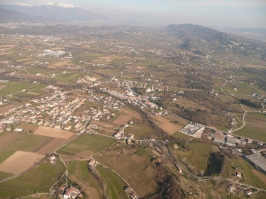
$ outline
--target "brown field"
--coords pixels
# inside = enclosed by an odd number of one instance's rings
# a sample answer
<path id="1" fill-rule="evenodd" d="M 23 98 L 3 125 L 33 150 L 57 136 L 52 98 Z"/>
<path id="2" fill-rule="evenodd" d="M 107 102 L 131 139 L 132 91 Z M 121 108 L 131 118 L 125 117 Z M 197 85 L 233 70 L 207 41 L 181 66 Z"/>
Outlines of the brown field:
<path id="1" fill-rule="evenodd" d="M 168 133 L 172 135 L 173 134 L 178 131 L 182 128 L 182 126 L 175 124 L 168 122 L 170 123 L 165 123 L 159 126 L 160 128 L 164 130 Z"/>
<path id="2" fill-rule="evenodd" d="M 30 152 L 17 151 L 11 156 L 7 159 L 1 164 L 0 165 L 0 171 L 13 174 L 18 174 L 24 171 L 30 167 L 36 162 L 44 157 L 43 155 L 38 154 Z"/>
<path id="3" fill-rule="evenodd" d="M 68 131 L 67 131 L 53 128 L 41 126 L 34 132 L 35 135 L 39 135 L 51 137 L 57 138 L 68 139 L 74 135 L 75 134 Z"/>
<path id="4" fill-rule="evenodd" d="M 215 145 L 211 145 L 211 150 L 214 152 L 219 152 L 220 151 L 219 147 Z"/>
<path id="5" fill-rule="evenodd" d="M 14 104 L 10 104 L 3 107 L 0 107 L 0 113 L 3 113 L 13 108 L 17 107 L 18 106 Z"/>
<path id="6" fill-rule="evenodd" d="M 265 185 L 266 183 L 266 175 L 258 171 L 259 170 L 252 169 L 252 171 Z"/>
<path id="7" fill-rule="evenodd" d="M 116 127 L 113 125 L 102 122 L 96 121 L 92 121 L 91 124 L 95 124 L 99 126 L 100 127 L 101 127 L 100 131 L 101 130 L 105 132 L 109 135 L 112 135 L 117 131 L 113 129 Z"/>
<path id="8" fill-rule="evenodd" d="M 8 147 L 11 143 L 19 139 L 25 135 L 22 133 L 10 132 L 6 134 L 0 138 L 0 148 L 4 148 Z"/>
<path id="9" fill-rule="evenodd" d="M 51 65 L 51 67 L 60 67 L 66 65 L 68 65 L 69 61 L 65 62 L 61 61 L 62 62 L 58 62 L 56 63 Z"/>
<path id="10" fill-rule="evenodd" d="M 177 99 L 177 101 L 175 103 L 180 105 L 181 106 L 193 108 L 197 109 L 206 110 L 206 108 L 200 105 L 188 100 L 189 99 L 182 98 L 184 99 Z"/>
<path id="11" fill-rule="evenodd" d="M 142 120 L 142 118 L 140 114 L 135 111 L 131 110 L 132 109 L 121 108 L 119 111 L 122 113 L 124 113 L 131 116 L 136 119 L 141 120 Z"/>
<path id="12" fill-rule="evenodd" d="M 50 153 L 54 151 L 67 142 L 67 140 L 59 138 L 51 138 L 50 142 L 43 144 L 41 148 L 41 145 L 40 148 L 37 150 L 33 152 L 36 152 L 38 154 L 45 155 L 45 153 Z"/>
<path id="13" fill-rule="evenodd" d="M 151 114 L 151 116 L 156 124 L 159 125 L 166 124 L 164 123 L 169 123 L 169 120 L 161 116 L 152 116 Z"/>
<path id="14" fill-rule="evenodd" d="M 133 117 L 129 115 L 120 115 L 118 118 L 117 117 L 113 123 L 120 125 L 122 125 L 133 119 Z"/>
<path id="15" fill-rule="evenodd" d="M 7 85 L 0 85 L 0 90 L 4 89 L 6 86 Z"/>

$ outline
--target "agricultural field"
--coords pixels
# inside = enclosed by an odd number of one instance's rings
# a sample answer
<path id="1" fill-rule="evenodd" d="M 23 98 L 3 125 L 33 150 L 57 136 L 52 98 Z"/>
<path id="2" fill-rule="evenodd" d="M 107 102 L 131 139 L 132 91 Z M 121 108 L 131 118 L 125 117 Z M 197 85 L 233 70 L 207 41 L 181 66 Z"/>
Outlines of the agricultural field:
<path id="1" fill-rule="evenodd" d="M 2 90 L 1 88 L 0 96 L 5 96 L 11 94 L 17 93 L 18 92 L 22 92 L 22 90 L 27 89 L 34 85 L 35 84 L 27 83 L 21 83 L 13 82 L 9 82 L 5 84 L 4 84 L 5 86 Z M 2 84 L 0 84 L 0 85 L 4 85 Z"/>
<path id="2" fill-rule="evenodd" d="M 39 125 L 31 124 L 23 124 L 17 128 L 20 128 L 24 130 L 24 132 L 31 133 L 35 132 L 39 127 Z"/>
<path id="3" fill-rule="evenodd" d="M 127 198 L 127 194 L 125 193 L 124 188 L 127 184 L 116 174 L 108 169 L 98 164 L 97 169 L 102 177 L 103 177 L 105 182 L 107 185 L 107 195 L 111 198 Z"/>
<path id="4" fill-rule="evenodd" d="M 134 134 L 134 138 L 137 139 L 143 139 L 148 137 L 153 134 L 151 133 L 153 132 L 152 128 L 138 120 L 133 120 L 133 125 L 129 125 L 129 127 L 125 128 L 125 133 L 128 134 Z"/>
<path id="5" fill-rule="evenodd" d="M 182 159 L 188 164 L 193 165 L 194 168 L 195 166 L 196 171 L 199 172 L 202 170 L 205 171 L 207 167 L 207 163 L 209 156 L 211 152 L 211 147 L 209 143 L 191 143 L 187 146 L 189 146 L 191 150 L 190 151 L 174 150 L 174 154 L 175 153 L 177 158 L 181 160 Z"/>
<path id="6" fill-rule="evenodd" d="M 73 135 L 74 137 L 74 133 L 71 133 L 71 132 L 59 129 L 52 128 L 43 126 L 39 126 L 36 130 L 35 132 L 34 130 L 34 135 L 37 135 L 51 137 L 64 139 L 68 139 L 72 137 Z"/>
<path id="7" fill-rule="evenodd" d="M 266 189 L 266 184 L 262 182 L 265 182 L 259 179 L 261 178 L 265 178 L 265 174 L 264 177 L 263 177 L 258 178 L 254 173 L 253 170 L 254 170 L 252 166 L 244 160 L 240 158 L 236 159 L 232 159 L 233 165 L 234 166 L 240 170 L 243 174 L 244 175 L 243 178 L 244 183 L 250 184 L 250 185 L 258 187 L 264 189 Z"/>
<path id="8" fill-rule="evenodd" d="M 9 157 L 3 162 L 0 165 L 0 171 L 3 172 L 13 174 L 18 174 L 26 170 L 32 166 L 36 162 L 40 161 L 40 160 L 45 156 L 34 153 L 21 151 L 16 151 L 14 154 Z M 26 160 L 28 161 L 25 161 Z"/>
<path id="9" fill-rule="evenodd" d="M 265 129 L 266 119 L 266 115 L 261 113 L 247 113 L 245 117 L 245 121 L 246 123 L 245 127 L 233 133 L 235 134 L 243 136 L 249 138 L 266 142 L 266 136 L 265 138 L 266 133 Z"/>
<path id="10" fill-rule="evenodd" d="M 122 153 L 118 151 L 103 151 L 95 156 L 94 157 L 97 161 L 112 169 L 120 174 L 132 187 L 142 198 L 149 193 L 153 193 L 157 190 L 157 185 L 154 179 L 156 175 L 156 171 L 150 164 L 150 159 L 152 155 L 144 149 L 140 149 L 136 150 L 132 149 L 133 150 L 126 150 Z"/>
<path id="11" fill-rule="evenodd" d="M 87 198 L 101 199 L 101 190 L 99 185 L 97 181 L 93 176 L 88 170 L 87 161 L 69 161 L 68 164 L 69 179 L 79 184 L 85 193 Z"/>
<path id="12" fill-rule="evenodd" d="M 87 152 L 91 155 L 105 148 L 114 143 L 115 140 L 114 139 L 103 136 L 97 135 L 83 134 L 74 141 L 60 149 L 58 152 L 58 153 L 71 156 L 76 155 L 81 152 Z"/>
<path id="13" fill-rule="evenodd" d="M 45 160 L 37 167 L 35 167 L 28 172 L 14 179 L 1 183 L 0 184 L 0 198 L 20 197 L 29 195 L 34 194 L 37 192 L 42 193 L 49 193 L 49 190 L 52 185 L 58 180 L 58 178 L 62 176 L 65 171 L 65 167 L 62 162 L 61 162 L 57 160 L 55 165 L 51 165 L 47 160 Z"/>

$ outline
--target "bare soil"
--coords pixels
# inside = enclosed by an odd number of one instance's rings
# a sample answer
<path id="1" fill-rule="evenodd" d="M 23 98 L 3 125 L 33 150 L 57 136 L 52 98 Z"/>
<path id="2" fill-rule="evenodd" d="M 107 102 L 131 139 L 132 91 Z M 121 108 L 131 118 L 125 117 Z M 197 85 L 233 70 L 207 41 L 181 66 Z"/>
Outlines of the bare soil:
<path id="1" fill-rule="evenodd" d="M 6 148 L 13 142 L 19 139 L 24 136 L 26 136 L 23 133 L 9 132 L 8 133 L 1 137 L 0 140 L 0 148 Z"/>
<path id="2" fill-rule="evenodd" d="M 59 138 L 50 138 L 53 140 L 49 140 L 51 141 L 47 143 L 44 145 L 43 143 L 43 147 L 38 149 L 38 151 L 36 151 L 36 153 L 44 155 L 46 153 L 50 153 L 54 151 L 67 142 L 67 140 Z"/>
<path id="3" fill-rule="evenodd" d="M 75 134 L 64 130 L 47 127 L 41 126 L 34 132 L 35 135 L 39 135 L 51 137 L 64 139 L 68 139 L 74 135 Z"/>
<path id="4" fill-rule="evenodd" d="M 252 171 L 265 185 L 266 183 L 266 175 L 258 171 L 259 170 L 252 169 Z"/>
<path id="5" fill-rule="evenodd" d="M 11 156 L 7 159 L 1 164 L 0 165 L 0 171 L 13 174 L 18 174 L 26 170 L 31 167 L 34 163 L 43 158 L 45 156 L 38 154 L 30 152 L 18 151 Z"/>
<path id="6" fill-rule="evenodd" d="M 0 107 L 0 113 L 4 113 L 13 108 L 17 107 L 17 105 L 13 104 L 9 104 L 3 107 Z"/>
<path id="7" fill-rule="evenodd" d="M 7 85 L 0 85 L 0 90 L 4 89 L 6 86 Z"/>
<path id="8" fill-rule="evenodd" d="M 172 134 L 173 134 L 178 131 L 182 128 L 182 126 L 174 124 L 169 122 L 170 123 L 165 123 L 159 126 L 161 128 L 167 132 L 167 133 Z"/>
<path id="9" fill-rule="evenodd" d="M 133 119 L 133 117 L 129 115 L 120 115 L 118 118 L 117 117 L 113 123 L 120 125 L 126 124 L 127 122 Z"/>

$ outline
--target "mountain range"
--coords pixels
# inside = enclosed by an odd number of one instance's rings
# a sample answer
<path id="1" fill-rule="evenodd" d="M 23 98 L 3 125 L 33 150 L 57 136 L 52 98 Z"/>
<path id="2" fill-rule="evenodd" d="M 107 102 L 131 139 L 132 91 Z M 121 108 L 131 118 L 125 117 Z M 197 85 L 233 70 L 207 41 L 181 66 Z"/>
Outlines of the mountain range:
<path id="1" fill-rule="evenodd" d="M 37 21 L 34 18 L 38 17 L 38 22 L 42 21 L 45 22 L 56 22 L 54 23 L 63 22 L 95 22 L 104 21 L 108 19 L 104 16 L 94 13 L 88 11 L 79 7 L 73 5 L 67 4 L 49 3 L 46 4 L 29 5 L 19 4 L 0 4 L 0 8 L 3 9 L 4 14 L 1 13 L 1 15 L 5 21 L 1 22 L 12 22 L 23 21 L 25 18 L 25 22 L 33 22 Z M 17 12 L 16 14 L 6 11 L 13 11 Z"/>

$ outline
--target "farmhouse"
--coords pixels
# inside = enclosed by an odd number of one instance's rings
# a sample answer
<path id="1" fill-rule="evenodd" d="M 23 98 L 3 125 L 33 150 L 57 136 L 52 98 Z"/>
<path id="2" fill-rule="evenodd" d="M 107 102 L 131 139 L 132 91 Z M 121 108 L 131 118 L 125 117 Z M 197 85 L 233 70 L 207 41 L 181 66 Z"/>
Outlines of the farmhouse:
<path id="1" fill-rule="evenodd" d="M 79 190 L 76 188 L 72 186 L 68 188 L 60 187 L 58 191 L 59 191 L 60 195 L 59 194 L 60 198 L 67 199 L 74 199 L 80 194 L 80 190 Z"/>

